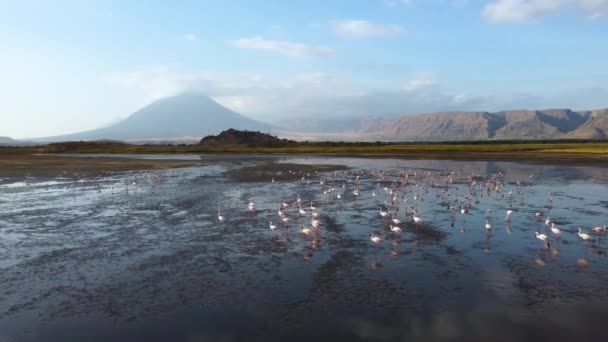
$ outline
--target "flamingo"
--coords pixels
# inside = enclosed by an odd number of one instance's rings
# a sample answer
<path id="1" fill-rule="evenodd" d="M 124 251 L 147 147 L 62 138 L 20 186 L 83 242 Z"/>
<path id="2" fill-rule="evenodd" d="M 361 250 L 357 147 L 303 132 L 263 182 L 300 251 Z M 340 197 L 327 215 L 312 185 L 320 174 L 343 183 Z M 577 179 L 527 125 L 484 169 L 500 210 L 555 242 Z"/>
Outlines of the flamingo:
<path id="1" fill-rule="evenodd" d="M 385 218 L 389 216 L 389 213 L 387 211 L 383 211 L 381 207 L 379 210 L 379 212 L 381 216 L 381 217 Z"/>
<path id="2" fill-rule="evenodd" d="M 416 212 L 414 212 L 413 219 L 414 223 L 419 224 L 422 222 L 422 218 L 418 216 Z"/>
<path id="3" fill-rule="evenodd" d="M 303 226 L 302 225 L 300 232 L 305 235 L 308 236 L 312 235 L 313 232 L 312 229 L 308 228 L 306 228 Z"/>
<path id="4" fill-rule="evenodd" d="M 376 245 L 378 245 L 382 240 L 381 238 L 373 233 L 371 233 L 370 236 L 370 240 Z"/>
<path id="5" fill-rule="evenodd" d="M 594 231 L 598 233 L 604 233 L 608 230 L 608 226 L 599 227 L 598 225 L 598 227 L 594 227 L 593 230 Z"/>
<path id="6" fill-rule="evenodd" d="M 399 226 L 393 226 L 391 225 L 389 226 L 391 231 L 397 233 L 395 234 L 399 234 L 403 231 L 402 230 Z"/>
<path id="7" fill-rule="evenodd" d="M 551 223 L 551 230 L 553 234 L 558 235 L 562 232 L 561 231 L 554 223 Z"/>
<path id="8" fill-rule="evenodd" d="M 581 227 L 578 227 L 578 236 L 585 241 L 590 240 L 593 238 L 588 234 L 586 233 L 583 233 L 583 231 Z"/>
<path id="9" fill-rule="evenodd" d="M 548 240 L 548 236 L 546 234 L 542 234 L 538 232 L 535 232 L 535 234 L 536 238 L 543 241 L 547 241 Z"/>
<path id="10" fill-rule="evenodd" d="M 485 229 L 487 230 L 491 230 L 492 229 L 492 225 L 491 225 L 490 221 L 486 221 L 485 225 Z"/>
<path id="11" fill-rule="evenodd" d="M 218 216 L 217 214 L 218 221 L 223 222 L 225 221 L 225 216 L 222 215 L 220 210 L 218 207 Z"/>
<path id="12" fill-rule="evenodd" d="M 513 210 L 509 209 L 508 211 L 507 209 L 505 221 L 510 222 L 512 218 Z"/>
<path id="13" fill-rule="evenodd" d="M 269 228 L 274 231 L 275 229 L 276 231 L 277 227 L 276 225 L 271 222 L 273 221 L 269 221 Z"/>
<path id="14" fill-rule="evenodd" d="M 552 223 L 550 219 L 550 217 L 547 217 L 546 221 L 545 219 L 545 224 L 548 225 L 550 225 Z"/>
<path id="15" fill-rule="evenodd" d="M 307 213 L 306 210 L 305 210 L 300 206 L 299 210 L 299 214 L 302 216 L 306 216 Z"/>
<path id="16" fill-rule="evenodd" d="M 398 225 L 402 223 L 402 222 L 403 221 L 398 218 L 394 217 L 393 216 L 392 221 L 395 225 Z"/>
<path id="17" fill-rule="evenodd" d="M 255 204 L 252 199 L 250 199 L 248 205 L 248 209 L 251 211 L 255 211 Z"/>

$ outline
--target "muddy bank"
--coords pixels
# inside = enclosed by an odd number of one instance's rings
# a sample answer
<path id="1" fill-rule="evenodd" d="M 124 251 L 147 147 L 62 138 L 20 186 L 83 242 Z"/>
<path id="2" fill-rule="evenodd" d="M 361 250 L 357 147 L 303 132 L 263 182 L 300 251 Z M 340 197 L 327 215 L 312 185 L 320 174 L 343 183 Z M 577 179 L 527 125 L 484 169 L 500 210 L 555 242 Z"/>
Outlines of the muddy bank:
<path id="1" fill-rule="evenodd" d="M 33 175 L 38 176 L 54 176 L 66 173 L 93 174 L 97 174 L 102 172 L 117 171 L 156 170 L 194 166 L 205 164 L 200 161 L 178 160 L 156 160 L 101 157 L 79 157 L 40 155 L 2 155 L 0 158 L 0 176 L 8 177 L 13 176 Z"/>

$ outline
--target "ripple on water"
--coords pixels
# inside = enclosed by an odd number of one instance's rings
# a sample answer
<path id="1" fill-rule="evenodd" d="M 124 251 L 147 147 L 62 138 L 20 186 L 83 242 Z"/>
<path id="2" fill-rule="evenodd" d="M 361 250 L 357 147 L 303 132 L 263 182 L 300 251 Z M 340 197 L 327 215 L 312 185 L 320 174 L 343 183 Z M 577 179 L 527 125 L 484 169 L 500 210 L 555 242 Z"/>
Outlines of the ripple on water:
<path id="1" fill-rule="evenodd" d="M 608 186 L 595 175 L 604 173 L 599 166 L 558 166 L 495 162 L 306 157 L 243 158 L 209 156 L 219 164 L 173 170 L 102 175 L 80 182 L 76 179 L 4 179 L 0 185 L 3 196 L 0 215 L 0 331 L 10 339 L 24 339 L 23 326 L 29 326 L 35 340 L 95 340 L 110 335 L 119 340 L 142 340 L 161 326 L 160 340 L 182 339 L 189 334 L 214 339 L 281 340 L 303 334 L 315 339 L 444 340 L 530 340 L 534 337 L 556 340 L 605 337 L 595 320 L 608 314 L 600 299 L 608 297 L 607 235 L 594 234 L 595 241 L 584 244 L 576 234 L 576 227 L 606 226 Z M 403 232 L 398 236 L 389 230 L 390 220 L 379 217 L 378 208 L 390 206 L 393 199 L 382 188 L 406 189 L 397 199 Z M 310 201 L 318 208 L 321 229 L 318 236 L 308 237 L 300 233 L 300 227 L 311 225 L 310 218 L 299 215 L 296 197 L 302 197 L 302 207 L 309 212 Z M 533 214 L 540 210 L 557 222 L 562 230 L 561 238 L 553 237 L 544 222 L 537 222 Z M 438 181 L 428 187 L 422 177 L 445 177 L 455 172 L 451 198 L 443 197 L 446 185 Z M 498 176 L 505 187 L 500 193 L 486 191 L 482 182 Z M 282 211 L 292 220 L 288 225 L 282 224 L 276 210 L 283 199 L 291 205 Z M 449 206 L 471 205 L 468 215 L 450 216 Z M 484 230 L 487 208 L 493 208 L 495 215 L 491 233 Z M 548 248 L 533 236 L 538 230 L 552 237 Z M 413 224 L 411 207 L 416 207 L 424 222 Z M 368 238 L 372 231 L 383 239 L 377 247 Z M 503 222 L 507 208 L 515 209 L 512 222 Z M 226 217 L 226 223 L 217 222 L 218 206 Z M 250 198 L 256 203 L 256 211 L 246 210 Z M 358 175 L 361 197 L 353 195 Z M 554 194 L 553 204 L 546 206 L 549 192 Z M 270 336 L 258 328 L 274 327 Z M 269 220 L 280 227 L 271 232 Z M 404 174 L 411 175 L 406 188 Z M 127 191 L 125 184 L 138 184 Z M 477 183 L 470 189 L 469 177 Z M 473 199 L 468 191 L 478 189 Z M 338 201 L 335 190 L 344 195 Z"/>

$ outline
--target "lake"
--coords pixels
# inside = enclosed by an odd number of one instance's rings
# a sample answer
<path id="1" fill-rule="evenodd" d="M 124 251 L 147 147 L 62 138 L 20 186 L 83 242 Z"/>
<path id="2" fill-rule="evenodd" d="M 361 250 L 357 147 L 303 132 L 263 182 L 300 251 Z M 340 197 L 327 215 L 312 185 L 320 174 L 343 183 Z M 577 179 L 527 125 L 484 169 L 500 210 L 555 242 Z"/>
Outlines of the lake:
<path id="1" fill-rule="evenodd" d="M 604 323 L 608 317 L 608 234 L 592 230 L 608 224 L 608 167 L 604 165 L 562 165 L 533 162 L 427 160 L 309 156 L 176 156 L 135 156 L 139 158 L 201 159 L 206 165 L 158 171 L 109 172 L 5 177 L 0 179 L 0 341 L 266 341 L 270 340 L 469 341 L 596 341 L 608 339 Z M 401 220 L 401 233 L 391 232 L 392 218 Z M 319 229 L 311 227 L 311 212 L 318 212 Z M 547 242 L 536 238 L 535 231 L 546 235 Z M 589 239 L 584 241 L 578 233 L 580 226 Z M 561 233 L 553 233 L 547 218 Z"/>

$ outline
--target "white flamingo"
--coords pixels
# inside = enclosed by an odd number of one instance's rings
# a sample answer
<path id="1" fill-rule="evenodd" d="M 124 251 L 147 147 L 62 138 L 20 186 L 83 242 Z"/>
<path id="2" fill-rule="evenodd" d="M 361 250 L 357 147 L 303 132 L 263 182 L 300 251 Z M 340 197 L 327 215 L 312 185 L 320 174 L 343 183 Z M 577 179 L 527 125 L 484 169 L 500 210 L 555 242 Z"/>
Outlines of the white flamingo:
<path id="1" fill-rule="evenodd" d="M 221 212 L 219 208 L 218 209 L 218 216 L 217 214 L 218 221 L 223 222 L 225 221 L 225 216 L 221 214 Z"/>
<path id="2" fill-rule="evenodd" d="M 390 230 L 395 233 L 398 234 L 399 234 L 403 231 L 402 230 L 399 226 L 394 226 L 390 225 Z"/>
<path id="3" fill-rule="evenodd" d="M 514 211 L 510 209 L 508 210 L 507 210 L 506 214 L 505 221 L 510 222 L 512 218 L 513 212 Z"/>
<path id="4" fill-rule="evenodd" d="M 578 227 L 578 235 L 581 239 L 585 241 L 590 240 L 592 239 L 591 235 L 587 234 L 588 233 L 583 233 L 583 232 L 582 228 Z"/>
<path id="5" fill-rule="evenodd" d="M 274 231 L 275 229 L 276 231 L 277 227 L 276 225 L 271 222 L 273 221 L 269 221 L 269 228 Z"/>
<path id="6" fill-rule="evenodd" d="M 389 213 L 386 211 L 382 210 L 382 208 L 380 208 L 379 211 L 381 217 L 385 218 L 389 216 Z"/>
<path id="7" fill-rule="evenodd" d="M 561 232 L 561 230 L 553 223 L 551 223 L 551 232 L 556 235 L 559 235 Z"/>
<path id="8" fill-rule="evenodd" d="M 548 236 L 546 234 L 538 233 L 540 232 L 535 232 L 535 234 L 536 238 L 543 241 L 547 241 L 548 240 Z"/>
<path id="9" fill-rule="evenodd" d="M 382 239 L 378 236 L 373 233 L 371 233 L 370 236 L 370 240 L 376 245 L 377 245 L 382 242 Z"/>
<path id="10" fill-rule="evenodd" d="M 309 228 L 304 228 L 306 227 L 302 226 L 300 232 L 305 235 L 308 236 L 312 235 L 313 234 L 313 230 Z"/>

